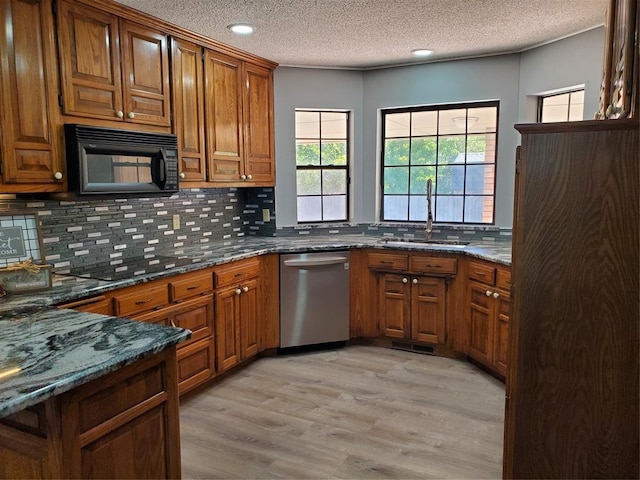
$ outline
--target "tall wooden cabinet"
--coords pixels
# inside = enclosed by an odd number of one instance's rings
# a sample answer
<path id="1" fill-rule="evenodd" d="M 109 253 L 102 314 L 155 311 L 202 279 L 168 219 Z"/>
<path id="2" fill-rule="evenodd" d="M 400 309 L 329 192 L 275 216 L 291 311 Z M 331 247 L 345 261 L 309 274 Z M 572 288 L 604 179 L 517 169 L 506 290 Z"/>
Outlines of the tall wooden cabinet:
<path id="1" fill-rule="evenodd" d="M 514 231 L 511 355 L 507 382 L 504 469 L 504 478 L 636 478 L 640 476 L 639 452 L 640 421 L 639 417 L 640 233 L 640 125 L 637 118 L 632 120 L 596 121 L 516 126 L 522 135 L 521 157 L 517 168 L 517 190 Z"/>
<path id="2" fill-rule="evenodd" d="M 57 112 L 57 100 L 58 82 L 51 0 L 1 0 L 0 5 L 0 118 L 0 135 L 2 139 L 0 150 L 0 192 L 56 192 L 64 190 L 62 160 L 62 130 Z"/>

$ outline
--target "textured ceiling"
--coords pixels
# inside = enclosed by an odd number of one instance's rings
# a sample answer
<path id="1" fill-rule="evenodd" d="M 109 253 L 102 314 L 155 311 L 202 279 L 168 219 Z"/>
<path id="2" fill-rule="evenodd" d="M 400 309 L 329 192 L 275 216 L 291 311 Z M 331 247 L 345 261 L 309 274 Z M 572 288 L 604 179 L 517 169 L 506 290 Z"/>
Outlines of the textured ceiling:
<path id="1" fill-rule="evenodd" d="M 606 0 L 321 0 L 118 0 L 124 4 L 241 49 L 285 65 L 365 69 L 418 62 L 410 53 L 411 49 L 426 48 L 436 51 L 428 61 L 516 52 L 602 25 L 605 20 Z M 234 23 L 249 23 L 257 29 L 252 36 L 236 36 L 225 27 Z"/>

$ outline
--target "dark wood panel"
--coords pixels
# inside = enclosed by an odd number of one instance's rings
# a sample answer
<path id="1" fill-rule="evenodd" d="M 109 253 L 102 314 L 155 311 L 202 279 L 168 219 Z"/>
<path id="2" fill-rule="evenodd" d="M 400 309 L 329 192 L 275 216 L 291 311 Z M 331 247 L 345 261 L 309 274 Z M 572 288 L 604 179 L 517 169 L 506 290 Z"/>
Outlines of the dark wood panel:
<path id="1" fill-rule="evenodd" d="M 279 254 L 269 254 L 260 258 L 260 280 L 262 289 L 261 298 L 261 328 L 260 351 L 277 348 L 280 344 L 279 307 Z"/>
<path id="2" fill-rule="evenodd" d="M 631 121 L 602 121 L 592 127 L 591 122 L 576 122 L 570 133 L 555 133 L 551 127 L 546 133 L 534 134 L 532 129 L 523 128 L 515 236 L 513 319 L 516 327 L 517 377 L 509 379 L 509 418 L 505 459 L 507 477 L 530 478 L 639 478 L 638 362 L 639 304 L 639 195 L 640 173 L 638 158 L 639 124 Z"/>

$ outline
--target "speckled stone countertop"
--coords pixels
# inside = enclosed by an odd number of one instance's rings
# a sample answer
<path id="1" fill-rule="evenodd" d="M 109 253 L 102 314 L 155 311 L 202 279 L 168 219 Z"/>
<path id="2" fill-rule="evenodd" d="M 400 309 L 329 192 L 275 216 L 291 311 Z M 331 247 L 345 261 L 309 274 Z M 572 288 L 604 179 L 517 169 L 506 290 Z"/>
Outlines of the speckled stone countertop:
<path id="1" fill-rule="evenodd" d="M 417 243 L 384 243 L 384 239 L 378 236 L 348 235 L 337 235 L 333 236 L 285 237 L 268 238 L 264 237 L 247 238 L 237 242 L 231 241 L 207 244 L 198 249 L 184 249 L 166 253 L 173 255 L 182 255 L 193 259 L 195 263 L 169 269 L 163 272 L 133 276 L 124 280 L 112 281 L 105 281 L 66 276 L 54 275 L 53 289 L 37 294 L 13 295 L 0 300 L 0 318 L 27 312 L 103 293 L 108 291 L 183 273 L 269 253 L 292 253 L 310 251 L 325 251 L 345 249 L 372 248 L 441 253 L 455 253 L 507 265 L 511 264 L 511 241 L 487 241 L 473 242 L 466 245 L 426 245 Z"/>
<path id="2" fill-rule="evenodd" d="M 0 418 L 70 390 L 89 381 L 114 371 L 137 360 L 159 352 L 191 337 L 188 330 L 63 309 L 50 309 L 20 317 L 0 320 Z"/>

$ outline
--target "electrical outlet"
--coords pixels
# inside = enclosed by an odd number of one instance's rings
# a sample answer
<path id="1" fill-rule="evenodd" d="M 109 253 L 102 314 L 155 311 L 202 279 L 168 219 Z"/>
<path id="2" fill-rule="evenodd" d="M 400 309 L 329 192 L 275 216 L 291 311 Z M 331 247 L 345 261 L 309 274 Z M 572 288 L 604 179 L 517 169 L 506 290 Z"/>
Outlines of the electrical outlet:
<path id="1" fill-rule="evenodd" d="M 262 218 L 263 222 L 270 222 L 271 219 L 270 214 L 270 210 L 268 209 L 262 209 Z"/>
<path id="2" fill-rule="evenodd" d="M 172 218 L 172 224 L 173 230 L 178 230 L 180 227 L 180 215 L 178 214 L 174 214 Z"/>

